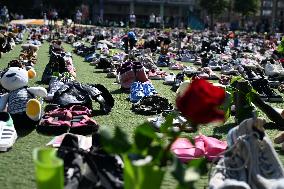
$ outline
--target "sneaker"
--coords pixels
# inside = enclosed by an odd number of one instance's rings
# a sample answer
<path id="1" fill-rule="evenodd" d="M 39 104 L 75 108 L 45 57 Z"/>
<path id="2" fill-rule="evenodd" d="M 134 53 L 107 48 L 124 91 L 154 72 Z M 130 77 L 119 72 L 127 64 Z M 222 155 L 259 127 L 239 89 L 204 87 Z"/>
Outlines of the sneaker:
<path id="1" fill-rule="evenodd" d="M 49 87 L 49 91 L 46 97 L 44 98 L 48 101 L 52 101 L 53 99 L 53 97 L 56 91 L 61 88 L 61 87 L 65 84 L 59 80 L 58 77 L 54 76 L 52 76 L 50 82 Z"/>
<path id="2" fill-rule="evenodd" d="M 268 182 L 270 185 L 275 184 L 275 188 L 283 188 L 283 183 L 276 182 L 284 179 L 284 169 L 278 156 L 269 138 L 264 131 L 265 120 L 259 119 L 260 118 L 255 119 L 251 118 L 243 121 L 240 125 L 236 127 L 229 131 L 228 138 L 228 142 L 229 146 L 237 146 L 242 145 L 247 149 L 247 153 L 243 155 L 248 163 L 246 167 L 249 177 L 247 183 L 253 188 L 270 188 Z"/>
<path id="3" fill-rule="evenodd" d="M 4 112 L 0 112 L 0 150 L 1 152 L 5 152 L 9 150 L 13 145 L 15 142 L 17 138 L 17 135 L 16 131 L 14 127 L 13 121 L 9 114 L 10 113 Z"/>
<path id="4" fill-rule="evenodd" d="M 218 60 L 210 60 L 208 64 L 208 67 L 212 69 L 210 70 L 216 71 L 220 71 L 221 69 L 221 64 L 220 66 L 219 62 L 216 61 Z"/>
<path id="5" fill-rule="evenodd" d="M 268 97 L 267 96 L 264 92 L 261 84 L 261 80 L 254 80 L 256 81 L 252 81 L 251 84 L 254 90 L 256 90 L 260 97 L 263 101 L 268 101 Z"/>
<path id="6" fill-rule="evenodd" d="M 235 67 L 231 66 L 233 65 L 227 64 L 223 66 L 221 72 L 222 74 L 227 75 L 237 75 L 238 73 L 238 71 L 233 68 Z"/>
<path id="7" fill-rule="evenodd" d="M 188 66 L 184 68 L 183 71 L 185 74 L 193 75 L 199 72 L 197 70 L 195 67 L 191 66 Z"/>
<path id="8" fill-rule="evenodd" d="M 263 79 L 261 84 L 264 93 L 267 95 L 269 103 L 270 102 L 283 102 L 283 100 L 282 96 L 278 94 L 272 89 L 270 87 L 267 80 L 265 79 Z"/>
<path id="9" fill-rule="evenodd" d="M 281 73 L 276 69 L 278 68 L 274 65 L 276 64 L 271 64 L 269 61 L 265 66 L 265 71 L 266 75 L 271 76 L 277 76 Z"/>
<path id="10" fill-rule="evenodd" d="M 175 81 L 176 75 L 174 73 L 170 73 L 167 77 L 166 75 L 165 78 L 164 84 L 167 85 L 171 85 L 175 83 Z"/>

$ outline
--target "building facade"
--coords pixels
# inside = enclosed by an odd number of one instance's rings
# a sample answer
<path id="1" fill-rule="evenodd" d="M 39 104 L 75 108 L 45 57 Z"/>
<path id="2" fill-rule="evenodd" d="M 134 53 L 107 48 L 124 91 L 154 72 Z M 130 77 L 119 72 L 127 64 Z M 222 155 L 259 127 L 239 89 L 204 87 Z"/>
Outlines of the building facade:
<path id="1" fill-rule="evenodd" d="M 137 23 L 143 23 L 149 21 L 149 15 L 154 14 L 157 18 L 157 16 L 161 17 L 163 24 L 167 25 L 177 26 L 183 23 L 187 23 L 188 17 L 191 13 L 195 12 L 197 3 L 196 0 L 95 0 L 94 9 L 93 9 L 95 17 L 105 20 L 120 21 L 128 22 L 130 14 L 135 14 Z"/>

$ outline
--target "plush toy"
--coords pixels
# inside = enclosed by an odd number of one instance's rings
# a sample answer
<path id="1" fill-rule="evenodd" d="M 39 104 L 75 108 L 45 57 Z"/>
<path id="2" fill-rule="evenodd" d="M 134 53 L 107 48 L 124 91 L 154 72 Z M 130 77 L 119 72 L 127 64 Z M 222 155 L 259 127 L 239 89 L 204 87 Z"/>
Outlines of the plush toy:
<path id="1" fill-rule="evenodd" d="M 9 93 L 2 95 L 0 99 L 0 111 L 4 111 L 6 107 L 12 118 L 14 122 L 15 127 L 32 127 L 37 124 L 41 117 L 41 105 L 39 101 L 34 97 L 46 97 L 47 93 L 46 89 L 42 87 L 28 87 L 28 80 L 33 78 L 37 75 L 33 69 L 28 70 L 16 67 L 10 67 L 5 71 L 1 74 L 1 78 L 0 80 L 1 84 L 5 89 L 9 91 Z"/>

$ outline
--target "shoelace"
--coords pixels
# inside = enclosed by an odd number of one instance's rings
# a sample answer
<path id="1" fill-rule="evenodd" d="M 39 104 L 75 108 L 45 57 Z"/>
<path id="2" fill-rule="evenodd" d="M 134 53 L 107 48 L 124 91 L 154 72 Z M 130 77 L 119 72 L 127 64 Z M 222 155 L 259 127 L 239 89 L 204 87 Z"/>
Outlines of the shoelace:
<path id="1" fill-rule="evenodd" d="M 250 185 L 252 178 L 252 169 L 253 171 L 252 163 L 248 163 L 252 160 L 251 148 L 250 145 L 248 141 L 251 137 L 258 138 L 259 136 L 259 134 L 255 132 L 252 133 L 252 134 L 244 136 L 240 136 L 235 144 L 230 148 L 222 153 L 219 154 L 212 162 L 209 172 L 208 179 L 208 184 L 211 178 L 211 175 L 213 168 L 213 164 L 217 161 L 218 157 L 219 157 L 232 152 L 233 154 L 234 155 L 236 155 L 236 153 L 233 153 L 235 149 L 236 150 L 239 150 L 237 149 L 240 145 L 244 145 L 243 146 L 246 151 L 247 152 L 245 157 L 241 157 L 244 158 L 244 162 L 243 165 L 236 168 L 226 166 L 226 162 L 224 161 L 225 166 L 218 166 L 214 167 L 214 169 L 224 170 L 235 171 L 235 172 L 240 171 L 243 169 L 247 168 L 247 183 Z M 231 160 L 235 158 L 234 156 L 232 156 L 231 155 L 230 160 Z"/>

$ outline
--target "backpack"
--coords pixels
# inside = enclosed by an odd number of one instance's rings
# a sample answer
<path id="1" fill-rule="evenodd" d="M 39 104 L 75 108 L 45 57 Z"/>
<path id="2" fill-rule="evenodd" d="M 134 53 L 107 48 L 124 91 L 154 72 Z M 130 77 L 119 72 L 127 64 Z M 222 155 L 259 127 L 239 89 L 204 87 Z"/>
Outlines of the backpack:
<path id="1" fill-rule="evenodd" d="M 92 85 L 82 84 L 78 82 L 74 81 L 73 81 L 66 83 L 60 88 L 55 92 L 53 99 L 53 103 L 57 104 L 63 107 L 65 107 L 73 105 L 80 105 L 85 106 L 90 109 L 92 110 L 92 100 L 94 100 L 100 104 L 100 111 L 105 114 L 108 114 L 111 110 L 114 105 L 114 100 L 112 96 L 107 89 L 103 86 L 98 84 L 96 85 Z"/>
<path id="2" fill-rule="evenodd" d="M 104 189 L 122 189 L 124 184 L 123 177 L 123 162 L 119 156 L 111 155 L 102 150 L 100 145 L 98 142 L 100 136 L 97 134 L 93 135 L 92 140 L 93 145 L 89 152 L 79 149 L 78 140 L 77 136 L 73 135 L 67 134 L 64 138 L 59 149 L 56 155 L 64 161 L 64 175 L 65 179 L 64 188 L 67 189 L 93 189 L 97 188 Z"/>

